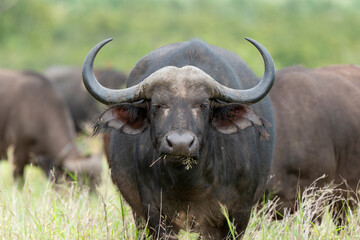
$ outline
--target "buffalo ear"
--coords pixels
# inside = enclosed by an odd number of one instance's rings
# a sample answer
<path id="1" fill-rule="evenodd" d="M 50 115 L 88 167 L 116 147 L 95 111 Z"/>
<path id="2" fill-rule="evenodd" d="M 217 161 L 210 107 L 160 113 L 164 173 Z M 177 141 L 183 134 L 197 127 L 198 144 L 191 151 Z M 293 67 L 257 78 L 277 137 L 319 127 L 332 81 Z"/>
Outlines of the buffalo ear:
<path id="1" fill-rule="evenodd" d="M 146 103 L 136 103 L 132 104 L 128 103 L 123 103 L 125 104 L 120 104 L 112 107 L 105 111 L 100 117 L 97 121 L 94 126 L 94 135 L 101 131 L 106 129 L 111 128 L 118 130 L 124 133 L 133 135 L 138 134 L 144 131 L 148 127 L 149 123 L 147 117 L 147 108 Z"/>
<path id="2" fill-rule="evenodd" d="M 260 140 L 268 140 L 270 136 L 266 129 L 272 125 L 267 121 L 257 116 L 257 114 L 249 107 L 239 104 L 215 104 L 213 109 L 213 113 L 212 126 L 218 131 L 224 134 L 228 134 L 237 133 L 238 129 L 242 130 L 247 128 L 253 126 L 259 131 Z"/>

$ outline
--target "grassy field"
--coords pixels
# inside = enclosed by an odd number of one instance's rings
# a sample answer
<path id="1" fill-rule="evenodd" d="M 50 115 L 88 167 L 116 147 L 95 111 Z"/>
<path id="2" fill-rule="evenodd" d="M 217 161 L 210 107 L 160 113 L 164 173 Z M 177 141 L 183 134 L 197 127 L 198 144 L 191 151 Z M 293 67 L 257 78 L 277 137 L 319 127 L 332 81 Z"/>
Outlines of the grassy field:
<path id="1" fill-rule="evenodd" d="M 263 44 L 273 56 L 277 69 L 298 64 L 308 67 L 316 67 L 333 64 L 360 64 L 360 5 L 358 0 L 325 0 L 321 1 L 307 0 L 302 1 L 284 0 L 141 0 L 126 1 L 114 0 L 0 0 L 0 68 L 43 70 L 52 65 L 81 65 L 88 51 L 98 42 L 109 37 L 115 37 L 114 41 L 103 49 L 96 60 L 96 67 L 112 67 L 128 73 L 141 57 L 158 47 L 174 42 L 184 41 L 194 38 L 200 38 L 211 44 L 231 50 L 240 55 L 260 77 L 263 72 L 263 65 L 259 52 L 242 38 L 247 37 L 254 38 Z M 79 187 L 76 182 L 66 185 L 56 185 L 48 181 L 38 167 L 27 166 L 24 187 L 20 188 L 14 183 L 9 162 L 0 160 L 0 239 L 136 239 L 147 234 L 143 231 L 136 230 L 130 207 L 124 202 L 111 181 L 105 159 L 104 160 L 103 180 L 94 193 L 89 193 L 88 189 Z M 309 190 L 300 201 L 300 209 L 294 214 L 285 214 L 282 221 L 272 221 L 276 201 L 267 203 L 261 208 L 255 208 L 243 239 L 360 239 L 360 208 L 352 209 L 347 215 L 347 224 L 340 227 L 335 224 L 331 217 L 331 210 L 326 200 L 334 198 L 332 187 L 317 191 Z M 100 140 L 81 137 L 77 142 L 84 153 L 98 153 L 101 148 Z M 179 239 L 196 239 L 197 235 L 193 233 L 182 232 Z M 319 213 L 323 213 L 323 217 L 314 221 Z"/>
<path id="2" fill-rule="evenodd" d="M 89 193 L 88 189 L 77 186 L 76 182 L 66 185 L 54 184 L 47 180 L 41 170 L 33 166 L 28 166 L 26 171 L 24 188 L 19 188 L 12 178 L 11 167 L 10 163 L 6 161 L 0 161 L 0 239 L 137 239 L 141 236 L 146 236 L 146 232 L 137 230 L 132 215 L 130 207 L 124 202 L 111 181 L 108 168 L 104 159 L 104 167 L 102 181 L 94 193 Z M 360 211 L 359 207 L 348 212 L 346 216 L 346 224 L 340 227 L 335 225 L 332 218 L 331 207 L 327 200 L 337 201 L 332 186 L 321 190 L 309 189 L 300 200 L 299 209 L 295 214 L 285 214 L 283 220 L 276 221 L 272 219 L 277 201 L 270 201 L 261 208 L 254 208 L 244 239 L 351 239 L 360 239 Z M 83 136 L 79 141 L 79 145 L 83 147 L 83 151 L 97 153 L 100 149 L 101 144 L 98 139 L 90 139 Z M 180 232 L 179 239 L 196 239 L 197 234 L 189 232 Z M 318 214 L 322 214 L 323 218 L 318 218 Z M 230 235 L 228 239 L 234 239 Z"/>

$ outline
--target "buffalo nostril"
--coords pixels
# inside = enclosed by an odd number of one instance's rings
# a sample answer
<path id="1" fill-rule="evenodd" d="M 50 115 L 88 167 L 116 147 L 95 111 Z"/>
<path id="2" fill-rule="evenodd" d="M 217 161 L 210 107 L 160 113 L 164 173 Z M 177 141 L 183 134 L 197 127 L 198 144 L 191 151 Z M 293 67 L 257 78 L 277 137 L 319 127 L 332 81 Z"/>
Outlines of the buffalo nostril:
<path id="1" fill-rule="evenodd" d="M 193 136 L 191 141 L 189 145 L 189 147 L 190 149 L 193 145 L 195 141 L 195 137 Z"/>
<path id="2" fill-rule="evenodd" d="M 163 153 L 173 155 L 184 156 L 188 156 L 193 154 L 197 152 L 198 150 L 198 141 L 195 135 L 191 133 L 186 133 L 171 131 L 173 132 L 170 132 L 163 138 L 162 143 L 160 146 L 160 151 Z"/>
<path id="3" fill-rule="evenodd" d="M 173 145 L 171 141 L 169 140 L 169 136 L 166 136 L 166 141 L 169 147 L 172 147 Z"/>

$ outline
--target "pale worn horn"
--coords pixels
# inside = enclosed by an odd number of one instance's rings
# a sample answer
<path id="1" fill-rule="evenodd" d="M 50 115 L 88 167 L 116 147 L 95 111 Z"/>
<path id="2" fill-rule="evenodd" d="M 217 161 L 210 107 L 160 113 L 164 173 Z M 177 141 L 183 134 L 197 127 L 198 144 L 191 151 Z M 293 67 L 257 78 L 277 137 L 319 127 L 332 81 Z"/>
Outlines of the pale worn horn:
<path id="1" fill-rule="evenodd" d="M 275 68 L 274 63 L 271 56 L 265 48 L 261 44 L 256 41 L 249 38 L 244 38 L 253 44 L 259 51 L 263 57 L 265 68 L 264 74 L 261 80 L 257 85 L 252 88 L 243 90 L 233 89 L 227 87 L 216 82 L 214 85 L 215 89 L 214 93 L 212 97 L 226 102 L 235 102 L 242 103 L 247 105 L 255 103 L 259 101 L 267 95 L 271 88 L 274 82 L 275 78 Z"/>
<path id="2" fill-rule="evenodd" d="M 99 101 L 105 104 L 112 104 L 126 102 L 134 102 L 146 98 L 150 98 L 151 94 L 147 90 L 159 82 L 168 81 L 163 79 L 155 77 L 156 74 L 151 75 L 138 84 L 125 89 L 116 90 L 103 87 L 96 78 L 93 71 L 93 65 L 96 55 L 103 46 L 113 39 L 107 39 L 96 45 L 88 54 L 83 65 L 83 71 L 82 69 L 84 84 L 91 95 Z M 210 77 L 204 80 L 204 84 L 211 86 L 211 98 L 215 98 L 227 102 L 236 102 L 246 104 L 252 104 L 257 102 L 264 98 L 270 90 L 275 80 L 275 70 L 274 63 L 271 56 L 263 46 L 254 40 L 247 38 L 245 39 L 250 42 L 258 49 L 262 56 L 264 61 L 265 67 L 264 75 L 260 82 L 257 85 L 250 89 L 242 90 L 229 88 L 219 83 Z"/>
<path id="3" fill-rule="evenodd" d="M 107 88 L 101 85 L 96 78 L 94 74 L 93 67 L 94 60 L 97 54 L 102 47 L 109 42 L 113 40 L 111 38 L 103 41 L 97 44 L 88 54 L 84 62 L 82 69 L 83 81 L 86 88 L 91 95 L 96 99 L 101 102 L 105 104 L 112 104 L 122 102 L 132 102 L 141 99 L 140 90 L 138 86 L 134 86 L 129 88 L 117 90 Z"/>

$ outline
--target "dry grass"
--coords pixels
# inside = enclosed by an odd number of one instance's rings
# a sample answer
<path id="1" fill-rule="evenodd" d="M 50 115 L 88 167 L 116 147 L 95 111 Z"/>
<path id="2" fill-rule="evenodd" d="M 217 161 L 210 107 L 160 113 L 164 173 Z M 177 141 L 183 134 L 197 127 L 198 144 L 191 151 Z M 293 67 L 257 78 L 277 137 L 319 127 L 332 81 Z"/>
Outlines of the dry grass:
<path id="1" fill-rule="evenodd" d="M 12 180 L 11 168 L 8 162 L 0 161 L 0 239 L 137 239 L 141 236 L 147 236 L 144 231 L 137 230 L 132 215 L 130 207 L 122 200 L 111 180 L 104 160 L 103 183 L 97 188 L 97 192 L 92 194 L 85 188 L 79 188 L 74 182 L 70 186 L 60 185 L 55 185 L 47 180 L 39 169 L 31 166 L 26 169 L 25 183 L 22 190 Z M 360 208 L 349 209 L 344 216 L 344 221 L 342 225 L 338 226 L 333 208 L 341 199 L 334 187 L 330 185 L 322 189 L 317 189 L 315 185 L 307 189 L 299 200 L 298 211 L 294 214 L 285 212 L 283 220 L 274 221 L 273 217 L 278 200 L 276 199 L 270 201 L 260 208 L 254 208 L 248 227 L 243 239 L 360 239 Z M 185 232 L 180 232 L 180 239 L 196 239 L 196 234 Z M 236 237 L 236 228 L 232 232 Z M 233 219 L 228 219 L 230 226 Z M 230 234 L 230 239 L 234 238 Z M 226 210 L 224 205 L 224 214 Z"/>
<path id="2" fill-rule="evenodd" d="M 303 194 L 297 201 L 297 211 L 293 214 L 286 210 L 282 220 L 273 220 L 273 218 L 277 204 L 279 204 L 278 199 L 274 199 L 265 204 L 261 209 L 254 209 L 244 239 L 360 239 L 360 210 L 359 205 L 355 208 L 348 207 L 349 200 L 345 201 L 341 195 L 341 191 L 337 190 L 334 185 L 329 185 L 322 188 L 317 188 L 315 184 L 305 190 Z M 352 203 L 359 203 L 359 200 L 352 200 Z M 340 205 L 341 213 L 339 210 Z"/>

